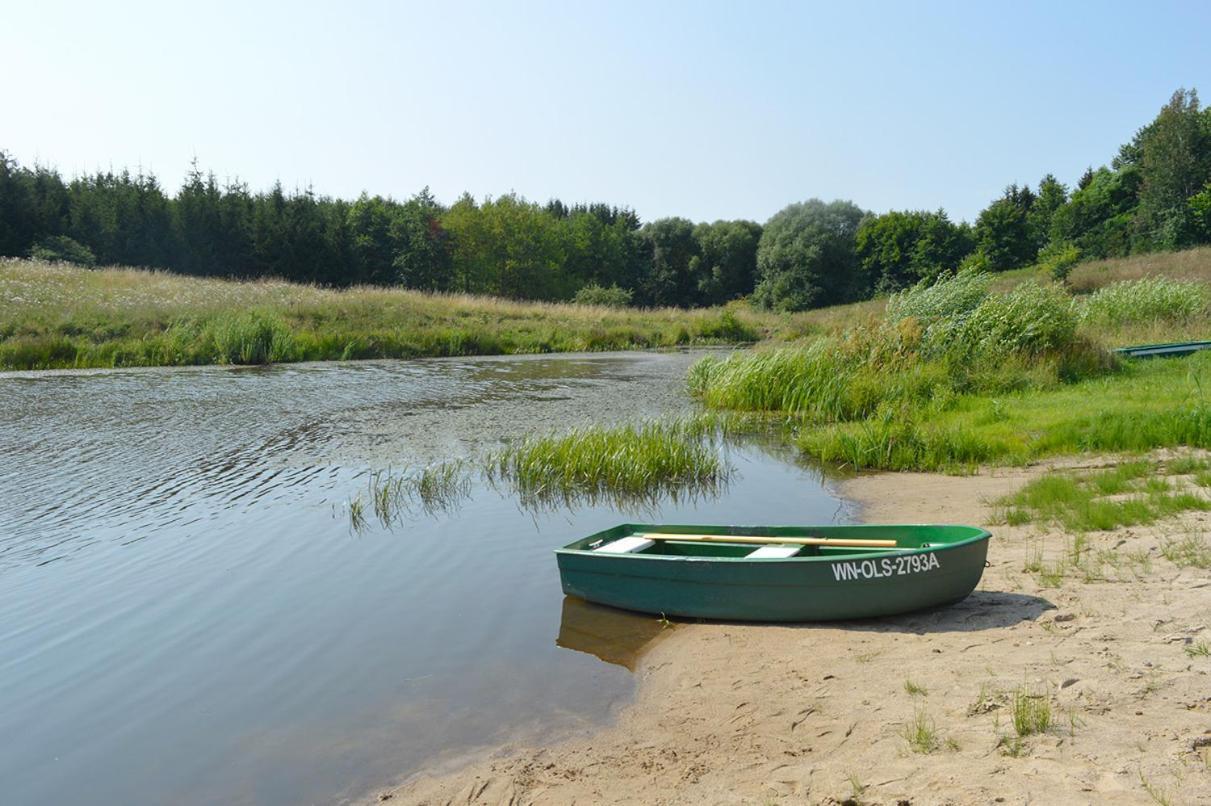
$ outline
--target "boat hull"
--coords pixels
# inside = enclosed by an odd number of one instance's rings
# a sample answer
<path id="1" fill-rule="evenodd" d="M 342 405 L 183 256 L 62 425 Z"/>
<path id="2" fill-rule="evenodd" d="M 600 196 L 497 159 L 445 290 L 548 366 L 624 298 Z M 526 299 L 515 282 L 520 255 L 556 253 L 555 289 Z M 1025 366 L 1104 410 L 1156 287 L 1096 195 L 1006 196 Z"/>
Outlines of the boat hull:
<path id="1" fill-rule="evenodd" d="M 625 525 L 573 544 L 556 552 L 564 592 L 593 602 L 631 610 L 675 616 L 748 621 L 827 621 L 892 615 L 954 602 L 968 596 L 979 582 L 986 562 L 989 532 L 971 527 L 947 526 L 764 527 L 656 527 Z M 586 549 L 593 539 L 610 539 L 647 530 L 716 534 L 761 534 L 839 538 L 894 537 L 903 545 L 925 546 L 896 551 L 837 553 L 781 559 L 749 559 L 745 557 L 633 555 L 602 555 Z M 957 538 L 941 543 L 941 537 Z"/>

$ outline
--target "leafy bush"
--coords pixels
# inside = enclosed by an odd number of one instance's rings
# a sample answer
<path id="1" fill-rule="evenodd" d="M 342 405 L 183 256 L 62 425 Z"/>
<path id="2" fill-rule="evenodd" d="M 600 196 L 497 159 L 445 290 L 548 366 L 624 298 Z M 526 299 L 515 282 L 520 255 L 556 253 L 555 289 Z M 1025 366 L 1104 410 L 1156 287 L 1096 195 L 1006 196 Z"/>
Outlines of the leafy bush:
<path id="1" fill-rule="evenodd" d="M 97 261 L 95 255 L 86 246 L 67 236 L 51 236 L 38 241 L 30 250 L 29 254 L 30 258 L 52 262 L 64 262 L 87 267 L 94 267 Z"/>
<path id="2" fill-rule="evenodd" d="M 717 319 L 703 321 L 698 328 L 698 336 L 707 339 L 714 339 L 731 342 L 750 342 L 757 341 L 761 335 L 754 329 L 746 325 L 738 319 L 733 311 L 725 309 Z"/>
<path id="3" fill-rule="evenodd" d="M 1202 283 L 1166 279 L 1161 277 L 1148 277 L 1137 280 L 1116 282 L 1101 289 L 1089 296 L 1080 307 L 1079 313 L 1083 322 L 1107 325 L 1162 321 L 1180 322 L 1190 319 L 1205 309 L 1208 301 L 1207 289 Z"/>
<path id="4" fill-rule="evenodd" d="M 1053 279 L 1061 282 L 1066 280 L 1072 269 L 1081 260 L 1081 251 L 1076 245 L 1070 242 L 1058 242 L 1050 245 L 1039 254 L 1039 266 Z"/>
<path id="5" fill-rule="evenodd" d="M 632 303 L 633 291 L 615 285 L 604 287 L 594 283 L 585 286 L 578 290 L 573 299 L 573 303 L 587 305 L 598 305 L 614 307 L 626 307 Z"/>

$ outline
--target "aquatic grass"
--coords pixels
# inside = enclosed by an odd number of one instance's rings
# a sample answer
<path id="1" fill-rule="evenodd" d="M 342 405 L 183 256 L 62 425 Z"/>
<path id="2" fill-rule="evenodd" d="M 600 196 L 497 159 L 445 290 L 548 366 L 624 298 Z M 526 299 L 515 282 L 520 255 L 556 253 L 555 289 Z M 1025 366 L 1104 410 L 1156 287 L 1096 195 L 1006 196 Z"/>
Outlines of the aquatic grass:
<path id="1" fill-rule="evenodd" d="M 466 460 L 456 459 L 437 463 L 404 473 L 381 471 L 371 474 L 366 487 L 375 516 L 384 527 L 390 527 L 406 515 L 418 512 L 430 515 L 451 511 L 470 495 L 474 469 Z M 354 511 L 351 506 L 351 521 L 358 529 Z M 358 513 L 362 508 L 359 498 Z"/>
<path id="2" fill-rule="evenodd" d="M 351 499 L 348 503 L 348 510 L 351 528 L 356 532 L 362 531 L 367 525 L 367 520 L 365 512 L 365 503 L 360 496 Z"/>
<path id="3" fill-rule="evenodd" d="M 536 502 L 598 496 L 623 495 L 646 497 L 654 492 L 716 485 L 727 480 L 728 470 L 715 445 L 712 431 L 694 418 L 609 427 L 593 426 L 573 430 L 567 433 L 535 436 L 506 447 L 487 458 L 485 465 L 490 479 L 506 479 L 524 499 Z"/>
<path id="4" fill-rule="evenodd" d="M 886 318 L 893 323 L 910 318 L 926 323 L 945 318 L 953 318 L 971 313 L 988 297 L 992 279 L 990 274 L 979 272 L 961 272 L 954 277 L 945 275 L 932 282 L 924 281 L 910 288 L 890 296 L 886 305 Z"/>
<path id="5" fill-rule="evenodd" d="M 692 501 L 719 494 L 726 486 L 731 470 L 721 453 L 724 439 L 760 426 L 743 417 L 709 412 L 699 416 L 606 427 L 597 426 L 529 437 L 478 458 L 445 461 L 405 472 L 380 471 L 371 475 L 367 491 L 375 516 L 387 527 L 406 515 L 418 512 L 430 515 L 453 510 L 469 496 L 476 479 L 514 496 L 526 509 L 537 510 L 605 503 L 624 510 L 654 509 L 661 501 Z"/>
<path id="6" fill-rule="evenodd" d="M 213 341 L 216 362 L 223 364 L 264 364 L 289 360 L 293 354 L 293 339 L 284 322 L 272 313 L 260 310 L 251 310 L 235 313 L 223 312 L 207 322 L 203 338 Z"/>

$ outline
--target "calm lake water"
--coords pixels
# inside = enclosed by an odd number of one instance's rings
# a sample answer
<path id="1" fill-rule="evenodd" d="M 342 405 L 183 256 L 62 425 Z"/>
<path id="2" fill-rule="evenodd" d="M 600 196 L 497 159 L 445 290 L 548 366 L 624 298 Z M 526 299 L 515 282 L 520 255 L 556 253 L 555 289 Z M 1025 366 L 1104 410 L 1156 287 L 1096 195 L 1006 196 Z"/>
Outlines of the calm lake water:
<path id="1" fill-rule="evenodd" d="M 516 358 L 0 375 L 0 802 L 13 805 L 83 800 L 98 804 L 323 803 L 352 798 L 485 745 L 568 734 L 603 721 L 632 695 L 634 652 L 659 629 L 654 619 L 563 600 L 552 549 L 584 534 L 639 517 L 686 523 L 792 523 L 845 521 L 849 514 L 814 474 L 777 450 L 749 444 L 728 451 L 737 471 L 726 491 L 713 499 L 666 504 L 641 516 L 603 506 L 533 514 L 491 488 L 477 487 L 459 510 L 351 532 L 346 506 L 376 470 L 474 454 L 526 433 L 686 409 L 682 378 L 695 355 L 626 353 Z"/>

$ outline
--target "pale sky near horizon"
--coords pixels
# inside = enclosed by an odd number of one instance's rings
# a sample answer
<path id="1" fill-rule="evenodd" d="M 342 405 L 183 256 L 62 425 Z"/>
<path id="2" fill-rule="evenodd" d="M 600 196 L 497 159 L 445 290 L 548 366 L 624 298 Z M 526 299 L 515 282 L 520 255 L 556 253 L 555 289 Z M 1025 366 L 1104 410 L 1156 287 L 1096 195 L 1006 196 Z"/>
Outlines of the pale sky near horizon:
<path id="1" fill-rule="evenodd" d="M 111 167 L 152 169 L 170 191 L 178 187 L 193 157 L 221 178 L 237 176 L 259 190 L 279 179 L 289 188 L 311 184 L 317 193 L 353 199 L 362 191 L 405 198 L 426 185 L 447 204 L 465 190 L 479 197 L 514 191 L 532 200 L 600 201 L 633 207 L 645 221 L 676 214 L 692 219 L 747 218 L 761 222 L 793 200 L 846 198 L 872 210 L 945 208 L 954 218 L 970 220 L 1011 181 L 1035 183 L 1049 170 L 1071 185 L 1088 165 L 1102 164 L 1181 87 L 1198 87 L 1211 102 L 1211 2 L 918 3 L 484 2 L 368 3 L 153 2 L 69 3 L 41 0 L 9 4 L 0 25 L 0 148 L 27 165 L 38 161 L 70 174 Z"/>

